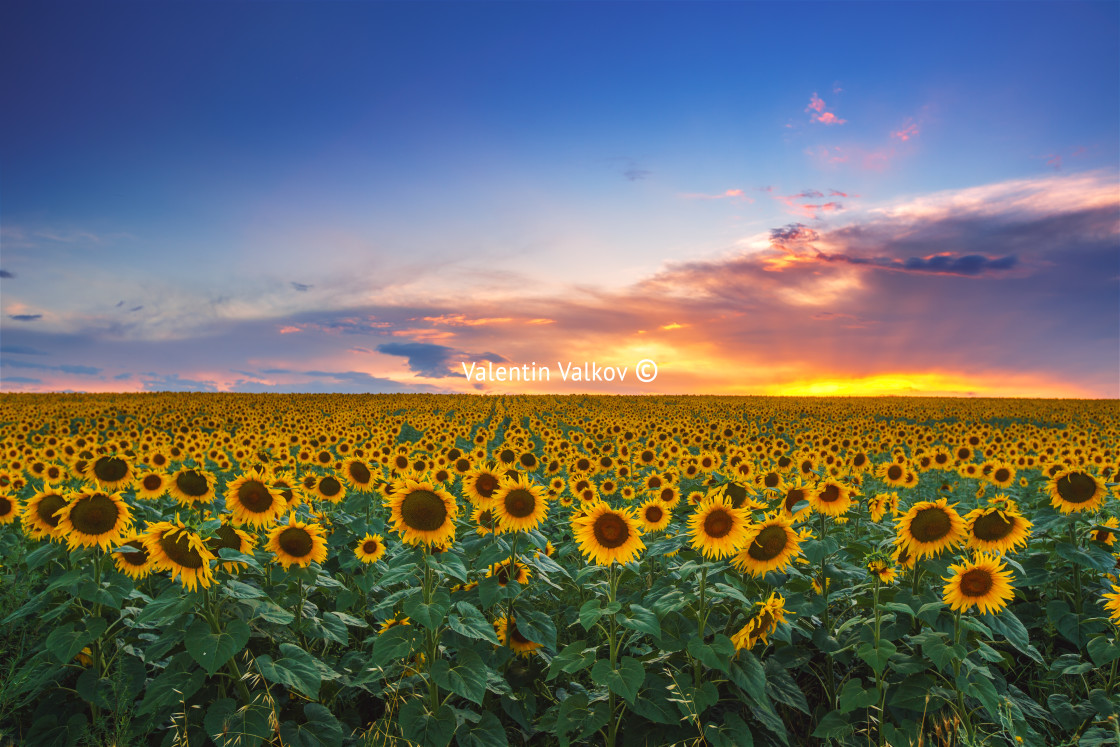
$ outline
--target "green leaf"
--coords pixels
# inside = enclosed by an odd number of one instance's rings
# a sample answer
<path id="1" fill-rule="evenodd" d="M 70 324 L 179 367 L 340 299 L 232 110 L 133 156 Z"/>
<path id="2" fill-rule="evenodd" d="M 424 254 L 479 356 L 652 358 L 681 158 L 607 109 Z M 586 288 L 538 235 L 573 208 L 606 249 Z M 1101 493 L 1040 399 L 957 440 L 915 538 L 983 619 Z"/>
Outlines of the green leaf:
<path id="1" fill-rule="evenodd" d="M 755 656 L 750 651 L 741 651 L 737 661 L 732 661 L 728 668 L 728 672 L 733 682 L 741 688 L 754 700 L 762 700 L 766 695 L 766 674 L 764 668 Z"/>
<path id="2" fill-rule="evenodd" d="M 529 641 L 541 644 L 551 649 L 555 649 L 557 634 L 554 621 L 545 613 L 538 610 L 525 611 L 515 615 L 516 629 Z"/>
<path id="3" fill-rule="evenodd" d="M 247 607 L 253 617 L 280 625 L 288 625 L 294 621 L 295 617 L 293 613 L 281 607 L 267 597 L 260 599 L 244 599 L 240 603 Z"/>
<path id="4" fill-rule="evenodd" d="M 619 621 L 622 626 L 649 634 L 659 641 L 661 634 L 661 625 L 656 614 L 650 610 L 637 604 L 630 604 L 630 616 L 623 616 Z"/>
<path id="5" fill-rule="evenodd" d="M 263 655 L 256 658 L 256 665 L 262 676 L 269 681 L 292 688 L 312 699 L 317 699 L 322 678 L 312 656 L 301 648 L 292 644 L 281 644 L 280 649 L 282 655 L 280 659 L 274 660 L 269 655 Z"/>
<path id="6" fill-rule="evenodd" d="M 885 669 L 889 660 L 897 651 L 897 647 L 889 641 L 885 640 L 880 640 L 878 648 L 874 647 L 872 643 L 865 643 L 857 650 L 857 655 L 871 666 L 877 674 L 881 674 Z"/>
<path id="7" fill-rule="evenodd" d="M 306 720 L 305 724 L 297 724 L 291 721 L 284 722 L 280 727 L 280 737 L 285 747 L 342 747 L 344 736 L 343 729 L 331 712 L 324 706 L 318 703 L 306 703 L 303 709 Z"/>
<path id="8" fill-rule="evenodd" d="M 265 592 L 258 588 L 249 584 L 234 579 L 230 579 L 221 583 L 220 587 L 225 595 L 231 598 L 238 599 L 254 599 L 266 596 Z"/>
<path id="9" fill-rule="evenodd" d="M 869 707 L 878 703 L 880 695 L 878 688 L 864 689 L 862 680 L 855 677 L 846 681 L 839 694 L 837 701 L 838 707 L 837 711 L 842 714 L 846 714 L 854 710 Z"/>
<path id="10" fill-rule="evenodd" d="M 1087 645 L 1087 650 L 1089 655 L 1095 664 L 1099 667 L 1103 667 L 1120 657 L 1120 646 L 1115 639 L 1111 639 L 1104 635 L 1091 638 Z"/>
<path id="11" fill-rule="evenodd" d="M 849 722 L 847 715 L 841 710 L 833 710 L 824 716 L 818 724 L 812 735 L 818 738 L 841 738 L 851 733 L 854 729 L 853 725 Z"/>
<path id="12" fill-rule="evenodd" d="M 905 614 L 912 619 L 915 617 L 914 609 L 909 605 L 897 602 L 886 602 L 879 605 L 881 609 Z"/>
<path id="13" fill-rule="evenodd" d="M 235 562 L 242 564 L 259 573 L 263 573 L 263 570 L 255 558 L 251 555 L 244 553 L 232 548 L 225 547 L 219 549 L 218 554 L 220 559 L 224 561 Z"/>
<path id="14" fill-rule="evenodd" d="M 773 658 L 769 658 L 765 668 L 767 679 L 767 691 L 773 700 L 782 703 L 806 714 L 810 714 L 810 709 L 806 697 L 795 681 L 781 665 Z"/>
<path id="15" fill-rule="evenodd" d="M 91 668 L 83 671 L 78 677 L 75 688 L 80 696 L 87 702 L 104 709 L 112 709 L 112 705 L 108 702 L 108 697 L 112 690 L 113 683 L 108 678 L 98 678 L 96 671 Z"/>
<path id="16" fill-rule="evenodd" d="M 170 593 L 166 593 L 146 604 L 136 621 L 138 627 L 161 627 L 170 622 L 180 620 L 193 606 L 194 600 L 189 596 L 185 596 L 178 588 L 171 588 Z"/>
<path id="17" fill-rule="evenodd" d="M 719 634 L 713 640 L 712 644 L 705 644 L 701 638 L 697 637 L 690 639 L 687 645 L 688 652 L 706 666 L 713 669 L 727 672 L 731 664 L 731 658 L 735 652 L 734 646 L 726 636 Z"/>
<path id="18" fill-rule="evenodd" d="M 206 679 L 206 673 L 201 668 L 196 668 L 196 664 L 187 652 L 181 652 L 173 658 L 164 671 L 150 682 L 144 692 L 144 697 L 139 706 L 137 713 L 142 716 L 158 713 L 172 707 L 179 708 L 184 700 L 194 695 L 202 686 Z"/>
<path id="19" fill-rule="evenodd" d="M 579 619 L 580 623 L 584 629 L 589 631 L 595 624 L 605 613 L 599 599 L 592 599 L 582 605 L 579 611 Z"/>
<path id="20" fill-rule="evenodd" d="M 44 716 L 36 720 L 24 736 L 25 744 L 31 744 L 37 747 L 72 747 L 87 733 L 87 717 L 81 713 L 70 716 L 63 724 L 57 715 Z"/>
<path id="21" fill-rule="evenodd" d="M 345 623 L 338 617 L 338 613 L 328 611 L 320 618 L 304 618 L 308 628 L 308 634 L 313 638 L 333 641 L 345 645 L 349 642 L 348 633 Z"/>
<path id="22" fill-rule="evenodd" d="M 629 701 L 633 701 L 641 687 L 645 677 L 645 671 L 642 662 L 632 657 L 624 656 L 619 663 L 617 669 L 612 669 L 608 660 L 600 660 L 596 662 L 591 671 L 591 679 L 597 684 L 605 686 L 611 691 Z"/>
<path id="23" fill-rule="evenodd" d="M 504 728 L 500 721 L 493 712 L 486 711 L 481 714 L 480 720 L 468 728 L 459 727 L 456 731 L 456 742 L 459 747 L 508 747 L 508 739 Z"/>
<path id="24" fill-rule="evenodd" d="M 385 667 L 394 662 L 400 661 L 409 657 L 420 648 L 417 639 L 420 633 L 413 625 L 396 625 L 377 635 L 373 643 L 369 664 L 373 667 Z"/>
<path id="25" fill-rule="evenodd" d="M 546 680 L 550 680 L 556 677 L 560 672 L 573 673 L 591 666 L 596 661 L 596 648 L 588 647 L 585 641 L 581 639 L 567 646 L 551 660 Z"/>
<path id="26" fill-rule="evenodd" d="M 412 699 L 402 707 L 399 714 L 399 720 L 405 739 L 417 743 L 423 747 L 447 747 L 456 729 L 456 721 L 453 710 L 444 704 L 434 713 L 430 712 L 422 698 Z"/>
<path id="27" fill-rule="evenodd" d="M 1059 675 L 1080 675 L 1092 670 L 1094 667 L 1092 663 L 1082 661 L 1080 655 L 1075 653 L 1061 655 L 1052 663 L 1050 671 Z"/>
<path id="28" fill-rule="evenodd" d="M 469 648 L 457 651 L 454 668 L 447 659 L 440 659 L 431 664 L 431 673 L 438 685 L 480 705 L 485 694 L 488 678 L 488 669 L 479 655 Z"/>
<path id="29" fill-rule="evenodd" d="M 235 619 L 229 622 L 216 634 L 212 632 L 209 623 L 201 619 L 197 619 L 188 629 L 184 640 L 186 649 L 191 656 L 210 676 L 214 676 L 226 663 L 229 659 L 245 648 L 251 635 L 249 627 L 243 621 Z"/>
<path id="30" fill-rule="evenodd" d="M 459 614 L 449 614 L 448 619 L 448 626 L 452 631 L 471 638 L 485 640 L 497 645 L 499 641 L 493 626 L 477 608 L 467 602 L 458 602 L 455 606 Z"/>
<path id="31" fill-rule="evenodd" d="M 430 604 L 425 604 L 419 595 L 413 596 L 406 599 L 403 605 L 404 613 L 416 623 L 430 630 L 436 630 L 443 625 L 451 605 L 450 593 L 443 589 L 437 589 Z"/>
<path id="32" fill-rule="evenodd" d="M 70 664 L 83 649 L 99 637 L 108 628 L 105 619 L 95 618 L 86 621 L 84 630 L 74 630 L 73 624 L 69 623 L 59 628 L 55 628 L 47 637 L 45 644 L 47 650 L 51 653 L 63 664 Z"/>
<path id="33" fill-rule="evenodd" d="M 982 616 L 982 620 L 990 627 L 993 632 L 1001 635 L 1018 650 L 1040 664 L 1045 664 L 1041 654 L 1030 644 L 1028 631 L 1019 619 L 1007 608 L 996 614 L 989 613 Z"/>
<path id="34" fill-rule="evenodd" d="M 462 583 L 466 583 L 468 579 L 468 572 L 466 566 L 461 558 L 454 554 L 445 552 L 438 556 L 432 555 L 427 555 L 426 561 L 429 567 L 445 576 L 449 576 Z"/>
<path id="35" fill-rule="evenodd" d="M 245 706 L 239 706 L 237 702 L 230 698 L 216 700 L 208 709 L 204 718 L 205 729 L 218 747 L 255 747 L 273 736 L 273 730 L 270 722 L 271 710 L 262 703 L 251 703 Z"/>

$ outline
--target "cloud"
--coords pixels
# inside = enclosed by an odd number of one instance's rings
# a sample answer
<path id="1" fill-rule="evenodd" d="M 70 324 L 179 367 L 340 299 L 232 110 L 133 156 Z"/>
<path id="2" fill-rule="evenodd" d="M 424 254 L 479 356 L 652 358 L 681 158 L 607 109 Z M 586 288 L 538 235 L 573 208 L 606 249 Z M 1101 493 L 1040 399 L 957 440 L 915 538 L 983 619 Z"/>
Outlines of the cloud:
<path id="1" fill-rule="evenodd" d="M 3 360 L 2 365 L 7 367 L 56 371 L 64 373 L 83 375 L 96 375 L 101 373 L 102 369 L 90 366 L 76 365 L 49 365 L 32 362 L 17 360 Z"/>
<path id="2" fill-rule="evenodd" d="M 0 278 L 11 279 L 15 278 L 14 274 L 6 270 L 0 269 Z"/>
<path id="3" fill-rule="evenodd" d="M 9 318 L 16 321 L 27 322 L 34 321 L 42 318 L 43 314 L 14 314 L 9 316 Z"/>
<path id="4" fill-rule="evenodd" d="M 114 380 L 122 381 L 123 380 L 128 380 L 132 378 L 133 374 L 129 372 L 125 372 L 112 376 Z"/>
<path id="5" fill-rule="evenodd" d="M 650 176 L 653 173 L 649 170 L 634 168 L 623 171 L 623 175 L 627 180 L 632 181 L 644 180 Z"/>
<path id="6" fill-rule="evenodd" d="M 891 132 L 890 136 L 895 139 L 905 142 L 918 135 L 920 131 L 918 125 L 908 118 L 902 128 L 896 131 Z"/>
<path id="7" fill-rule="evenodd" d="M 450 368 L 449 362 L 456 354 L 453 349 L 442 345 L 414 342 L 412 343 L 388 343 L 379 345 L 375 348 L 380 353 L 408 358 L 408 368 L 422 377 L 440 378 L 446 376 L 463 375 Z"/>
<path id="8" fill-rule="evenodd" d="M 614 157 L 606 159 L 606 162 L 610 164 L 626 179 L 631 182 L 644 180 L 650 177 L 653 172 L 643 167 L 632 158 L 624 157 Z"/>
<path id="9" fill-rule="evenodd" d="M 812 95 L 809 105 L 804 111 L 811 112 L 811 120 L 827 125 L 836 125 L 845 124 L 847 120 L 836 117 L 834 113 L 826 111 L 826 104 L 815 91 Z"/>
<path id="10" fill-rule="evenodd" d="M 682 193 L 678 196 L 683 199 L 695 199 L 708 200 L 731 199 L 742 200 L 748 202 L 753 202 L 753 199 L 745 195 L 743 189 L 728 189 L 721 193 L 717 194 L 695 193 Z"/>
<path id="11" fill-rule="evenodd" d="M 34 355 L 48 355 L 48 353 L 28 346 L 8 345 L 4 346 L 0 346 L 0 353 L 9 354 Z"/>
<path id="12" fill-rule="evenodd" d="M 40 383 L 41 379 L 19 376 L 7 376 L 3 378 L 3 382 L 10 383 Z"/>
<path id="13" fill-rule="evenodd" d="M 174 373 L 166 374 L 160 374 L 153 372 L 139 374 L 142 381 L 142 388 L 146 391 L 191 392 L 217 392 L 218 388 L 213 381 L 195 380 L 183 378 L 178 374 Z"/>
<path id="14" fill-rule="evenodd" d="M 305 292 L 315 286 L 293 281 L 289 283 L 294 289 L 301 292 Z"/>

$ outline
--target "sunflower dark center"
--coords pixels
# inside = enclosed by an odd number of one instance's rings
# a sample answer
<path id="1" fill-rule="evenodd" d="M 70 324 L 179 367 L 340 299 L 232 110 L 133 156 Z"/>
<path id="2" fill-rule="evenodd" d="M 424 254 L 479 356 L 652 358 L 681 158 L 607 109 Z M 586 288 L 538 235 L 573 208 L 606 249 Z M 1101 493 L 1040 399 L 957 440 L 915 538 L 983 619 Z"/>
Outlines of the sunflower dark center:
<path id="1" fill-rule="evenodd" d="M 149 557 L 146 549 L 140 540 L 131 540 L 123 546 L 131 548 L 136 551 L 119 553 L 119 557 L 127 564 L 135 566 L 142 566 L 147 563 Z"/>
<path id="2" fill-rule="evenodd" d="M 973 533 L 977 538 L 987 541 L 993 541 L 1001 539 L 1009 535 L 1015 527 L 1014 523 L 1008 521 L 997 511 L 992 511 L 977 518 L 973 525 Z"/>
<path id="3" fill-rule="evenodd" d="M 839 486 L 833 483 L 828 483 L 824 489 L 819 493 L 819 500 L 826 503 L 835 502 L 841 498 L 841 492 Z"/>
<path id="4" fill-rule="evenodd" d="M 769 561 L 781 554 L 788 544 L 789 539 L 784 528 L 777 526 L 769 526 L 762 530 L 748 548 L 748 553 L 751 558 L 760 561 Z"/>
<path id="5" fill-rule="evenodd" d="M 526 645 L 531 645 L 533 642 L 526 638 L 518 629 L 516 623 L 514 623 L 509 626 L 509 635 L 512 640 L 519 644 Z"/>
<path id="6" fill-rule="evenodd" d="M 366 540 L 362 546 L 363 552 L 367 554 L 372 554 L 377 551 L 379 546 L 376 540 Z"/>
<path id="7" fill-rule="evenodd" d="M 174 537 L 170 536 L 170 532 L 165 533 L 159 541 L 161 548 L 171 561 L 179 566 L 190 569 L 197 569 L 203 567 L 203 560 L 201 554 L 190 545 L 187 532 L 179 530 L 175 532 Z"/>
<path id="8" fill-rule="evenodd" d="M 324 495 L 329 497 L 337 495 L 341 490 L 341 485 L 337 479 L 332 476 L 326 476 L 318 484 L 319 491 Z"/>
<path id="9" fill-rule="evenodd" d="M 785 499 L 784 506 L 788 511 L 792 512 L 796 504 L 805 500 L 805 493 L 803 489 L 799 488 L 793 488 L 788 491 Z"/>
<path id="10" fill-rule="evenodd" d="M 207 540 L 207 546 L 209 550 L 216 551 L 225 548 L 241 550 L 241 539 L 237 534 L 233 527 L 227 525 L 223 525 L 217 529 L 216 536 Z"/>
<path id="11" fill-rule="evenodd" d="M 1059 496 L 1067 502 L 1078 504 L 1088 502 L 1095 496 L 1097 487 L 1095 481 L 1088 475 L 1082 472 L 1073 472 L 1058 480 L 1056 486 Z"/>
<path id="12" fill-rule="evenodd" d="M 893 480 L 899 479 L 902 475 L 903 471 L 901 466 L 894 464 L 889 467 L 886 473 L 888 479 Z"/>
<path id="13" fill-rule="evenodd" d="M 957 456 L 961 461 L 965 460 L 971 457 L 971 451 L 966 448 L 962 448 L 957 451 Z"/>
<path id="14" fill-rule="evenodd" d="M 253 513 L 262 513 L 271 508 L 275 501 L 267 486 L 257 480 L 248 480 L 239 487 L 237 493 L 238 500 L 244 508 Z"/>
<path id="15" fill-rule="evenodd" d="M 179 490 L 189 497 L 196 498 L 206 495 L 209 491 L 209 486 L 205 477 L 194 470 L 189 470 L 176 477 L 176 484 Z"/>
<path id="16" fill-rule="evenodd" d="M 487 474 L 482 474 L 477 478 L 475 486 L 477 492 L 484 498 L 491 498 L 497 486 L 497 480 L 493 475 Z"/>
<path id="17" fill-rule="evenodd" d="M 290 556 L 297 558 L 307 557 L 313 550 L 313 542 L 312 537 L 306 529 L 292 526 L 283 530 L 277 540 L 279 547 Z"/>
<path id="18" fill-rule="evenodd" d="M 1004 482 L 1010 479 L 1011 475 L 1009 471 L 1005 468 L 998 468 L 993 474 L 993 479 L 998 482 Z"/>
<path id="19" fill-rule="evenodd" d="M 360 462 L 352 462 L 349 467 L 349 475 L 354 481 L 362 485 L 367 484 L 371 478 L 370 470 L 366 466 Z"/>
<path id="20" fill-rule="evenodd" d="M 94 463 L 93 469 L 95 477 L 102 482 L 115 482 L 124 478 L 128 473 L 128 464 L 122 459 L 115 457 L 100 457 Z"/>
<path id="21" fill-rule="evenodd" d="M 593 525 L 593 533 L 598 544 L 609 549 L 613 549 L 622 546 L 628 539 L 630 535 L 630 530 L 626 521 L 621 517 L 612 513 L 606 513 L 597 518 Z"/>
<path id="22" fill-rule="evenodd" d="M 935 542 L 947 536 L 952 528 L 951 521 L 946 511 L 940 507 L 929 507 L 918 511 L 911 522 L 909 530 L 911 535 L 920 542 L 925 543 Z"/>
<path id="23" fill-rule="evenodd" d="M 733 526 L 732 516 L 725 510 L 717 508 L 708 514 L 703 523 L 704 533 L 709 537 L 715 539 L 721 538 L 729 534 Z"/>
<path id="24" fill-rule="evenodd" d="M 664 488 L 660 494 L 660 498 L 663 502 L 667 503 L 672 501 L 674 497 L 673 489 L 669 488 Z"/>
<path id="25" fill-rule="evenodd" d="M 780 475 L 776 472 L 773 471 L 766 474 L 763 479 L 763 484 L 769 488 L 776 488 L 780 480 Z"/>
<path id="26" fill-rule="evenodd" d="M 495 521 L 495 517 L 490 509 L 488 509 L 483 511 L 479 514 L 478 523 L 482 526 L 488 529 L 493 529 Z"/>
<path id="27" fill-rule="evenodd" d="M 143 488 L 146 490 L 151 491 L 158 489 L 162 484 L 162 479 L 159 475 L 151 474 L 144 477 L 142 481 Z"/>
<path id="28" fill-rule="evenodd" d="M 4 496 L 0 496 L 0 517 L 8 516 L 13 510 L 14 505 L 10 499 Z"/>
<path id="29" fill-rule="evenodd" d="M 530 491 L 523 488 L 515 488 L 509 492 L 505 499 L 504 503 L 506 511 L 512 516 L 516 518 L 524 518 L 532 515 L 536 507 L 536 498 Z"/>
<path id="30" fill-rule="evenodd" d="M 59 517 L 53 514 L 66 505 L 66 501 L 60 496 L 55 494 L 51 494 L 44 497 L 39 503 L 37 507 L 37 514 L 40 520 L 47 525 L 53 528 L 58 526 Z"/>
<path id="31" fill-rule="evenodd" d="M 326 464 L 330 463 L 333 459 L 332 455 L 326 451 L 320 451 L 317 456 L 317 461 L 321 464 Z"/>
<path id="32" fill-rule="evenodd" d="M 732 506 L 738 508 L 742 506 L 746 499 L 747 495 L 746 488 L 736 483 L 731 483 L 727 486 L 726 491 L 727 495 L 731 498 Z"/>
<path id="33" fill-rule="evenodd" d="M 646 508 L 645 518 L 650 523 L 656 523 L 660 522 L 664 515 L 664 511 L 660 506 L 653 505 Z"/>
<path id="34" fill-rule="evenodd" d="M 853 465 L 857 467 L 862 467 L 866 462 L 867 456 L 861 453 L 856 455 L 853 459 Z"/>
<path id="35" fill-rule="evenodd" d="M 968 571 L 961 576 L 960 583 L 960 589 L 963 594 L 970 597 L 980 597 L 984 596 L 990 592 L 994 584 L 991 574 L 985 569 L 975 568 Z"/>
<path id="36" fill-rule="evenodd" d="M 533 454 L 529 453 L 521 454 L 520 460 L 519 460 L 522 465 L 523 466 L 530 469 L 534 468 L 537 464 L 537 459 Z"/>
<path id="37" fill-rule="evenodd" d="M 455 463 L 455 467 L 457 471 L 462 472 L 467 471 L 470 467 L 470 461 L 465 458 L 459 458 Z"/>
<path id="38" fill-rule="evenodd" d="M 70 520 L 75 530 L 88 535 L 100 535 L 115 529 L 120 513 L 120 508 L 109 497 L 102 493 L 95 493 L 88 497 L 82 498 L 75 502 L 70 512 Z"/>
<path id="39" fill-rule="evenodd" d="M 414 490 L 402 499 L 400 510 L 406 526 L 416 531 L 435 531 L 443 526 L 448 516 L 448 510 L 442 498 L 431 491 L 423 490 Z"/>

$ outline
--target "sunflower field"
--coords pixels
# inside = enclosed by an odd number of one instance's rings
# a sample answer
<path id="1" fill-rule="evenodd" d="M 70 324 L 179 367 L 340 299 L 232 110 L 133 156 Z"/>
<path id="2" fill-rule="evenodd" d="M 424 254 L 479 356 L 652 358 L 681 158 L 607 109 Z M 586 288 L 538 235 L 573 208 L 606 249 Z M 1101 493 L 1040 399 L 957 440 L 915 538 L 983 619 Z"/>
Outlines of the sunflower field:
<path id="1" fill-rule="evenodd" d="M 634 745 L 791 746 L 1120 745 L 1120 505 L 1120 410 L 1114 401 L 676 397 L 158 394 L 134 395 L 0 394 L 0 746 L 149 745 L 336 747 L 343 745 L 502 746 Z"/>

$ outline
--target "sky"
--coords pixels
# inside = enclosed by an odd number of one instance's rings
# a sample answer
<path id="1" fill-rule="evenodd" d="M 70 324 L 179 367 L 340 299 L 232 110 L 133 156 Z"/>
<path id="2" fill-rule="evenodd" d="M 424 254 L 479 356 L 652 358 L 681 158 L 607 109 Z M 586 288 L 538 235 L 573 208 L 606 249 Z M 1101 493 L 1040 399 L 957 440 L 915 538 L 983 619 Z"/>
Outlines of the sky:
<path id="1" fill-rule="evenodd" d="M 412 392 L 808 395 L 913 395 L 1118 398 L 1120 391 L 1120 5 L 1114 2 L 184 2 L 9 2 L 0 11 L 0 392 L 61 391 Z"/>

